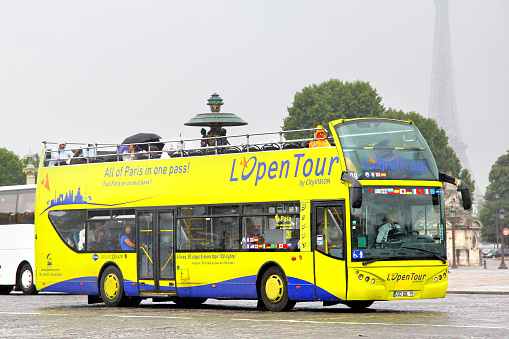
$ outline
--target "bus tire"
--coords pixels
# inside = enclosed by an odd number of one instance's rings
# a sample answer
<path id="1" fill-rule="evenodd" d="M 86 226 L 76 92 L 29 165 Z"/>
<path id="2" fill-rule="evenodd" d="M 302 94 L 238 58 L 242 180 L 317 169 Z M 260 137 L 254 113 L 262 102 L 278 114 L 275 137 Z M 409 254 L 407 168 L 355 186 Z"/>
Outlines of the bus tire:
<path id="1" fill-rule="evenodd" d="M 286 277 L 280 269 L 276 267 L 271 267 L 265 271 L 262 277 L 260 291 L 262 300 L 267 309 L 274 312 L 289 311 L 295 306 L 295 301 L 289 300 Z"/>
<path id="2" fill-rule="evenodd" d="M 108 266 L 104 271 L 101 276 L 100 281 L 100 291 L 101 297 L 104 302 L 106 306 L 111 307 L 121 306 L 121 303 L 124 296 L 123 282 L 123 278 L 121 272 L 117 267 L 113 266 Z"/>
<path id="3" fill-rule="evenodd" d="M 10 285 L 0 285 L 0 295 L 6 295 L 10 293 L 13 289 L 14 286 Z"/>
<path id="4" fill-rule="evenodd" d="M 343 303 L 350 308 L 355 311 L 362 311 L 366 309 L 371 306 L 374 302 L 375 301 L 363 300 L 358 300 L 356 301 L 344 301 Z"/>
<path id="5" fill-rule="evenodd" d="M 204 303 L 207 299 L 208 298 L 200 298 L 180 297 L 172 297 L 171 300 L 173 302 L 178 306 L 181 307 L 190 308 L 197 307 Z"/>
<path id="6" fill-rule="evenodd" d="M 34 283 L 33 271 L 29 263 L 24 263 L 19 271 L 17 279 L 17 286 L 20 291 L 25 295 L 31 295 L 38 294 Z"/>

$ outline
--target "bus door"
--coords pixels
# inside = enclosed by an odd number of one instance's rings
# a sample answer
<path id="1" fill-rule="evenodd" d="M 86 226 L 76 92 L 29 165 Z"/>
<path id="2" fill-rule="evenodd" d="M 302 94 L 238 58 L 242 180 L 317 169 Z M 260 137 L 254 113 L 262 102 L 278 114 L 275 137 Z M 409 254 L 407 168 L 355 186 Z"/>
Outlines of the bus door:
<path id="1" fill-rule="evenodd" d="M 329 301 L 339 301 L 339 299 L 346 299 L 346 224 L 344 210 L 345 204 L 343 200 L 328 201 L 312 202 L 312 221 L 313 249 L 315 249 L 314 262 L 316 294 L 318 300 Z"/>
<path id="2" fill-rule="evenodd" d="M 138 280 L 140 293 L 149 293 L 176 294 L 175 281 L 174 231 L 174 210 L 150 210 L 148 211 L 138 211 L 137 215 L 138 229 L 137 247 L 138 259 Z"/>

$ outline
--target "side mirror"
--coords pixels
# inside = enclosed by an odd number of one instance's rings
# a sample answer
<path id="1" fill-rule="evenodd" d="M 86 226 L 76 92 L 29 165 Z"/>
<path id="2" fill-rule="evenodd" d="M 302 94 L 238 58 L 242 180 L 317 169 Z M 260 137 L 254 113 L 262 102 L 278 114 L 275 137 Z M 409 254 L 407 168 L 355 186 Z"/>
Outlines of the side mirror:
<path id="1" fill-rule="evenodd" d="M 440 181 L 450 183 L 455 185 L 459 188 L 456 190 L 460 191 L 463 203 L 463 208 L 466 210 L 470 209 L 472 205 L 471 193 L 469 188 L 465 183 L 458 179 L 447 174 L 441 172 L 439 176 Z"/>
<path id="2" fill-rule="evenodd" d="M 350 195 L 352 208 L 361 208 L 362 204 L 362 184 L 356 179 L 350 175 L 345 171 L 344 171 L 341 176 L 341 180 L 349 183 L 352 185 L 350 189 Z"/>

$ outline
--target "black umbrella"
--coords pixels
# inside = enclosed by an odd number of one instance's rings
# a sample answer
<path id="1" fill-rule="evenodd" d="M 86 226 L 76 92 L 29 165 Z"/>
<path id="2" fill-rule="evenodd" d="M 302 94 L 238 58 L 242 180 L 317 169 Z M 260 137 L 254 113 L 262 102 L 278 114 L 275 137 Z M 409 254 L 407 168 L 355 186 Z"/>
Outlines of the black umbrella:
<path id="1" fill-rule="evenodd" d="M 159 135 L 152 133 L 138 133 L 136 134 L 128 137 L 121 143 L 124 144 L 137 144 L 146 151 L 148 151 L 148 145 L 147 143 L 160 141 L 161 137 Z M 159 149 L 157 150 L 162 150 L 163 146 L 163 143 L 156 143 L 152 145 L 154 145 Z"/>

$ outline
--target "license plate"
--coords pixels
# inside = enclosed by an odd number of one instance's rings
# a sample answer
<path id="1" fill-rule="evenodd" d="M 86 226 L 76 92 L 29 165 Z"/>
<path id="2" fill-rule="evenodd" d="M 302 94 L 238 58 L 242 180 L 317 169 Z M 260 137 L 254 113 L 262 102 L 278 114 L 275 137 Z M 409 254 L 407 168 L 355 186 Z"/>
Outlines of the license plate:
<path id="1" fill-rule="evenodd" d="M 394 297 L 414 297 L 414 291 L 394 291 Z"/>

